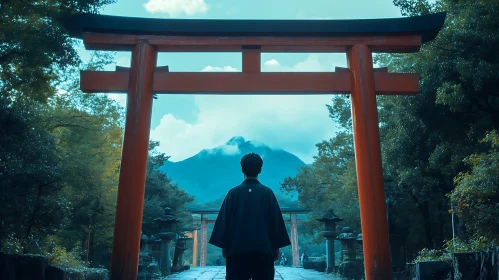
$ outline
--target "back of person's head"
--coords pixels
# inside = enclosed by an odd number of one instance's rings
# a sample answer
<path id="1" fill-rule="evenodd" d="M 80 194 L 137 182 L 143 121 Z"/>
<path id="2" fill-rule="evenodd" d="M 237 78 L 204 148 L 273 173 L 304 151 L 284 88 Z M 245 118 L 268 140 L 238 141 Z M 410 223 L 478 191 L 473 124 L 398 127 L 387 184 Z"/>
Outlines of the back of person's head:
<path id="1" fill-rule="evenodd" d="M 258 154 L 254 153 L 250 153 L 243 156 L 240 163 L 241 164 L 242 172 L 248 177 L 257 177 L 261 172 L 263 165 L 263 161 L 261 157 Z"/>

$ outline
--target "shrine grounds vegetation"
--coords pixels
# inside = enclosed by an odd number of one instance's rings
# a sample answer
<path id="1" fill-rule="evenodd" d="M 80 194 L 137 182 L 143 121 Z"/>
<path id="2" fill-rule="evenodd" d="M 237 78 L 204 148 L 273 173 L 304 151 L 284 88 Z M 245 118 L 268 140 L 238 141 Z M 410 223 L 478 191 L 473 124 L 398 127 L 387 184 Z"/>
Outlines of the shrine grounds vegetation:
<path id="1" fill-rule="evenodd" d="M 413 16 L 442 11 L 448 11 L 446 23 L 436 39 L 422 47 L 421 51 L 415 54 L 393 55 L 377 55 L 376 62 L 381 66 L 387 66 L 389 71 L 398 73 L 411 72 L 421 73 L 420 93 L 414 97 L 382 96 L 378 97 L 381 145 L 387 205 L 389 214 L 390 232 L 407 236 L 409 254 L 411 258 L 426 259 L 446 258 L 448 252 L 472 251 L 487 248 L 499 240 L 499 93 L 499 1 L 489 0 L 437 1 L 433 4 L 424 0 L 394 0 L 395 5 L 401 8 L 403 16 Z M 340 131 L 335 137 L 317 144 L 318 154 L 312 166 L 303 168 L 296 177 L 286 179 L 282 184 L 282 190 L 297 190 L 302 204 L 315 210 L 312 216 L 318 218 L 328 206 L 332 206 L 340 217 L 345 218 L 343 224 L 360 232 L 359 215 L 349 100 L 343 97 L 336 97 L 328 107 L 333 122 L 340 125 Z M 310 218 L 307 232 L 319 238 L 319 223 Z M 455 213 L 455 242 L 448 242 L 453 238 L 451 213 Z"/>
<path id="2" fill-rule="evenodd" d="M 77 56 L 74 47 L 78 42 L 72 40 L 59 25 L 54 14 L 88 11 L 96 12 L 103 6 L 112 2 L 108 0 L 74 0 L 8 1 L 0 0 L 0 217 L 0 247 L 2 252 L 41 254 L 46 255 L 52 264 L 76 268 L 108 266 L 110 257 L 124 120 L 124 109 L 104 95 L 84 94 L 78 90 L 79 69 L 101 69 L 112 61 L 110 54 L 95 53 L 87 66 Z M 408 251 L 412 258 L 425 259 L 445 258 L 447 252 L 484 249 L 499 238 L 499 49 L 499 0 L 441 0 L 432 4 L 422 0 L 394 0 L 405 16 L 447 10 L 448 16 L 445 26 L 435 40 L 425 45 L 419 53 L 404 55 L 379 55 L 376 62 L 394 72 L 417 72 L 422 74 L 421 93 L 413 97 L 388 96 L 378 98 L 384 177 L 391 232 L 408 236 Z M 307 232 L 309 236 L 299 239 L 303 247 L 316 248 L 311 244 L 322 240 L 320 232 L 322 225 L 316 221 L 330 205 L 344 219 L 343 226 L 349 226 L 358 234 L 360 227 L 349 99 L 336 96 L 324 110 L 329 110 L 332 124 L 341 127 L 336 136 L 317 144 L 318 153 L 313 164 L 303 168 L 294 178 L 286 178 L 282 183 L 283 191 L 298 191 L 301 205 L 313 210 L 308 221 L 301 226 L 300 232 Z M 162 214 L 164 206 L 169 206 L 186 224 L 190 221 L 184 205 L 193 198 L 180 189 L 159 169 L 169 157 L 156 151 L 157 143 L 151 141 L 146 187 L 143 228 L 145 235 L 157 231 L 152 220 Z M 448 242 L 452 237 L 451 212 L 455 213 L 456 242 Z"/>
<path id="3" fill-rule="evenodd" d="M 47 256 L 50 263 L 64 267 L 78 268 L 108 266 L 110 260 L 124 123 L 124 109 L 105 95 L 84 94 L 79 89 L 79 69 L 100 69 L 111 62 L 109 54 L 95 53 L 87 66 L 82 64 L 74 48 L 78 42 L 71 39 L 59 25 L 55 15 L 77 12 L 95 12 L 112 0 L 43 1 L 0 1 L 0 128 L 0 247 L 2 252 L 40 254 Z M 170 206 L 178 217 L 189 219 L 184 205 L 193 199 L 173 184 L 169 178 L 158 170 L 169 157 L 155 151 L 158 144 L 151 141 L 144 212 L 144 234 L 157 230 L 152 220 L 162 215 L 164 206 Z"/>

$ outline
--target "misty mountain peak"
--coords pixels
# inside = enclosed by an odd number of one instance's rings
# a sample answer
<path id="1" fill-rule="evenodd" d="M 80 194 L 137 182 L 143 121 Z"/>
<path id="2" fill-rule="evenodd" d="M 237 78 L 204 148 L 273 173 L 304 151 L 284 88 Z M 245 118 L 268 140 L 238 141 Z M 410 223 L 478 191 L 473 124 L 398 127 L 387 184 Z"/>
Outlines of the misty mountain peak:
<path id="1" fill-rule="evenodd" d="M 226 145 L 237 146 L 238 146 L 246 142 L 247 141 L 243 138 L 245 137 L 240 136 L 236 136 L 232 138 L 226 143 Z"/>
<path id="2" fill-rule="evenodd" d="M 287 177 L 294 176 L 299 168 L 305 165 L 299 158 L 292 154 L 281 149 L 275 148 L 273 149 L 263 143 L 253 140 L 249 141 L 239 135 L 231 138 L 229 141 L 222 145 L 211 149 L 205 149 L 196 155 L 182 161 L 176 162 L 166 162 L 162 169 L 173 181 L 190 194 L 195 196 L 195 201 L 199 203 L 204 203 L 210 201 L 214 201 L 225 195 L 229 189 L 241 182 L 242 178 L 240 163 L 241 157 L 245 154 L 252 152 L 258 153 L 264 160 L 264 168 L 260 177 L 263 181 L 268 186 L 276 192 L 280 192 L 280 183 Z M 194 172 L 197 176 L 192 176 Z"/>

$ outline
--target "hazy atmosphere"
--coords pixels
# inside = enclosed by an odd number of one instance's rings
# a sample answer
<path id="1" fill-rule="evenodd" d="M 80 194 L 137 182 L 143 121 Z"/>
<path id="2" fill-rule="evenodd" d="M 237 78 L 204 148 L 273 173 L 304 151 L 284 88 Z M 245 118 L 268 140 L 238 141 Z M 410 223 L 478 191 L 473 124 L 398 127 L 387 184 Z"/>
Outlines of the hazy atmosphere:
<path id="1" fill-rule="evenodd" d="M 282 96 L 160 95 L 154 103 L 151 127 L 151 139 L 161 142 L 158 150 L 171 156 L 171 161 L 181 161 L 196 154 L 203 149 L 213 148 L 223 144 L 233 136 L 242 136 L 249 140 L 259 141 L 275 148 L 281 148 L 294 154 L 307 163 L 311 163 L 317 152 L 315 144 L 334 135 L 335 127 L 331 122 L 325 104 L 330 102 L 331 96 Z M 207 0 L 121 0 L 104 8 L 102 14 L 139 17 L 172 18 L 234 19 L 351 19 L 400 17 L 400 10 L 393 5 L 392 0 L 356 0 L 352 1 L 322 0 L 303 1 L 271 0 L 240 1 L 226 0 L 211 1 Z M 346 54 L 277 54 L 263 53 L 262 58 L 262 71 L 277 72 L 331 72 L 336 67 L 346 67 Z M 160 53 L 157 66 L 169 66 L 170 71 L 187 71 L 191 72 L 210 71 L 241 71 L 241 53 Z M 120 66 L 130 66 L 130 53 L 121 52 L 116 55 L 116 63 Z M 125 107 L 126 101 L 125 95 L 110 95 Z M 80 55 L 84 58 L 89 56 L 84 49 L 79 48 Z"/>
<path id="2" fill-rule="evenodd" d="M 499 279 L 499 261 L 499 4 L 498 0 L 153 0 L 53 0 L 19 1 L 0 0 L 0 279 L 80 280 L 193 279 L 261 280 L 256 273 L 266 273 L 267 280 L 396 280 Z"/>

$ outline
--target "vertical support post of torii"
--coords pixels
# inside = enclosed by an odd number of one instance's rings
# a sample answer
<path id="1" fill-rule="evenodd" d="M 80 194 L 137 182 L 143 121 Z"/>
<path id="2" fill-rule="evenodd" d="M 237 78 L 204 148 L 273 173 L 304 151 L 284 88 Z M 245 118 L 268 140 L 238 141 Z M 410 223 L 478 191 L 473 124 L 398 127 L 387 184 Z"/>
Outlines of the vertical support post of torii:
<path id="1" fill-rule="evenodd" d="M 392 280 L 392 273 L 391 256 L 387 222 L 383 175 L 382 169 L 378 118 L 372 57 L 372 52 L 370 46 L 358 44 L 350 48 L 347 54 L 349 68 L 352 74 L 352 89 L 351 96 L 352 116 L 358 187 L 358 191 L 363 241 L 364 260 L 366 280 Z"/>
<path id="2" fill-rule="evenodd" d="M 201 253 L 200 266 L 202 267 L 206 266 L 207 246 L 207 220 L 201 214 Z"/>
<path id="3" fill-rule="evenodd" d="M 296 267 L 300 266 L 299 250 L 298 245 L 298 241 L 297 222 L 297 218 L 295 213 L 291 213 L 293 214 L 290 214 L 291 222 L 291 234 L 292 250 L 293 266 Z"/>
<path id="4" fill-rule="evenodd" d="M 193 256 L 192 267 L 197 267 L 198 251 L 198 229 L 195 229 L 193 232 Z"/>
<path id="5" fill-rule="evenodd" d="M 141 40 L 132 50 L 132 62 L 129 77 L 125 131 L 120 170 L 112 254 L 111 273 L 111 280 L 133 280 L 137 279 L 144 197 L 151 117 L 153 97 L 153 76 L 156 64 L 157 54 L 156 48 Z"/>
<path id="6" fill-rule="evenodd" d="M 260 49 L 243 49 L 242 54 L 242 72 L 245 73 L 260 73 L 261 71 L 261 53 Z"/>

